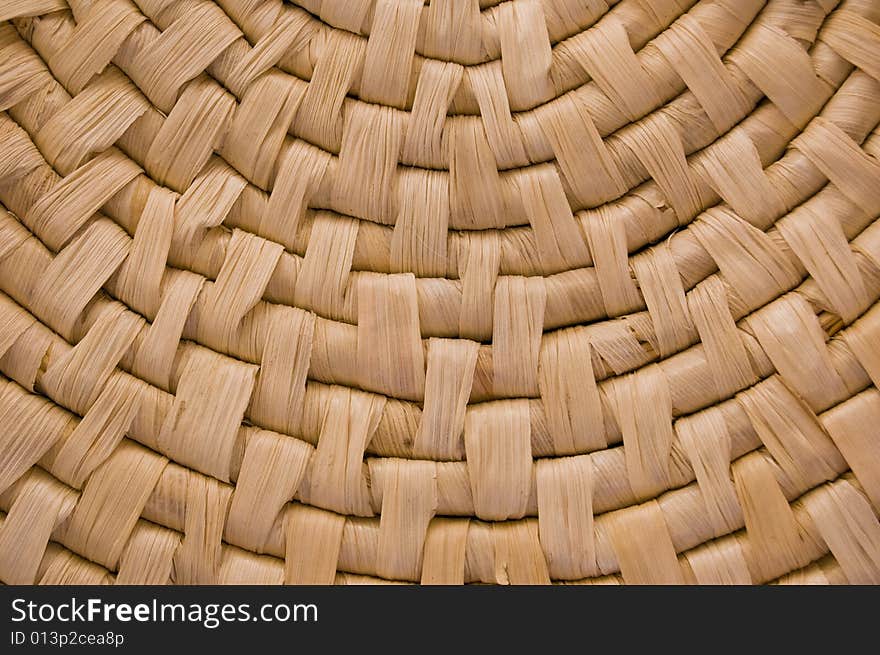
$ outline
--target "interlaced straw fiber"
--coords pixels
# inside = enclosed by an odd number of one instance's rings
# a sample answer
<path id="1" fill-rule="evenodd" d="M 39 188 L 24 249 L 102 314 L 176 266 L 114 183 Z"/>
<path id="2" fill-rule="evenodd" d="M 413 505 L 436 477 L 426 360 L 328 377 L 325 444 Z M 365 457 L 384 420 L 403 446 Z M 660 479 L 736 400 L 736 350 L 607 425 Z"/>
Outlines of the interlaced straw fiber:
<path id="1" fill-rule="evenodd" d="M 7 583 L 725 583 L 879 583 L 880 559 L 880 0 L 0 0 L 0 581 Z"/>

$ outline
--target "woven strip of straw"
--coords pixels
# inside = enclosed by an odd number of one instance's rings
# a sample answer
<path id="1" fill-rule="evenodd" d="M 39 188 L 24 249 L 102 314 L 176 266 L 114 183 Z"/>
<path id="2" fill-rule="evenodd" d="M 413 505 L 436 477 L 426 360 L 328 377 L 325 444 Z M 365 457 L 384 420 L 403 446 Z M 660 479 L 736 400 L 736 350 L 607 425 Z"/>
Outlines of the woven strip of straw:
<path id="1" fill-rule="evenodd" d="M 18 584 L 634 583 L 639 584 L 880 583 L 880 75 L 880 0 L 0 0 L 0 582 Z"/>

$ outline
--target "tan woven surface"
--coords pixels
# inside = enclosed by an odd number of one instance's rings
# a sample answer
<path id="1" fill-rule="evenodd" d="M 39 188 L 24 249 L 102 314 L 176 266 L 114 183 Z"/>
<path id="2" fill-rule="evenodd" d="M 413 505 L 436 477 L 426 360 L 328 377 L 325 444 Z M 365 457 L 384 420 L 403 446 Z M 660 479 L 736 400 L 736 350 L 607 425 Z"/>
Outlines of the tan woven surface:
<path id="1" fill-rule="evenodd" d="M 0 581 L 7 583 L 542 583 L 553 582 L 650 583 L 880 583 L 880 222 L 880 0 L 294 0 L 0 0 Z"/>

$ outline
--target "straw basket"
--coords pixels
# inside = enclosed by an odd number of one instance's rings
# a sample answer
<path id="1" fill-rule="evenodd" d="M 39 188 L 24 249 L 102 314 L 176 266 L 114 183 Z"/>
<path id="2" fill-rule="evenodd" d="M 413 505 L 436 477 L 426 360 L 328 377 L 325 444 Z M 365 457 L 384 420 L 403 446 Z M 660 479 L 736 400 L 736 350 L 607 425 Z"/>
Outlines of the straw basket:
<path id="1" fill-rule="evenodd" d="M 281 584 L 330 583 L 880 583 L 880 209 L 880 0 L 230 0 L 0 0 L 0 580 L 5 583 Z"/>

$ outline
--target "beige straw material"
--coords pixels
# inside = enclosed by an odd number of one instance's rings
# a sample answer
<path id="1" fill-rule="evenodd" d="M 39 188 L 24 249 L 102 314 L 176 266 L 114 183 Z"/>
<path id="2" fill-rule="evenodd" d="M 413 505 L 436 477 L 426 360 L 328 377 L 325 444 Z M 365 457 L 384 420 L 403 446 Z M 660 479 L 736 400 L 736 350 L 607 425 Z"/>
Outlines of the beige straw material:
<path id="1" fill-rule="evenodd" d="M 880 0 L 0 0 L 0 582 L 24 584 L 581 583 L 880 583 Z"/>

